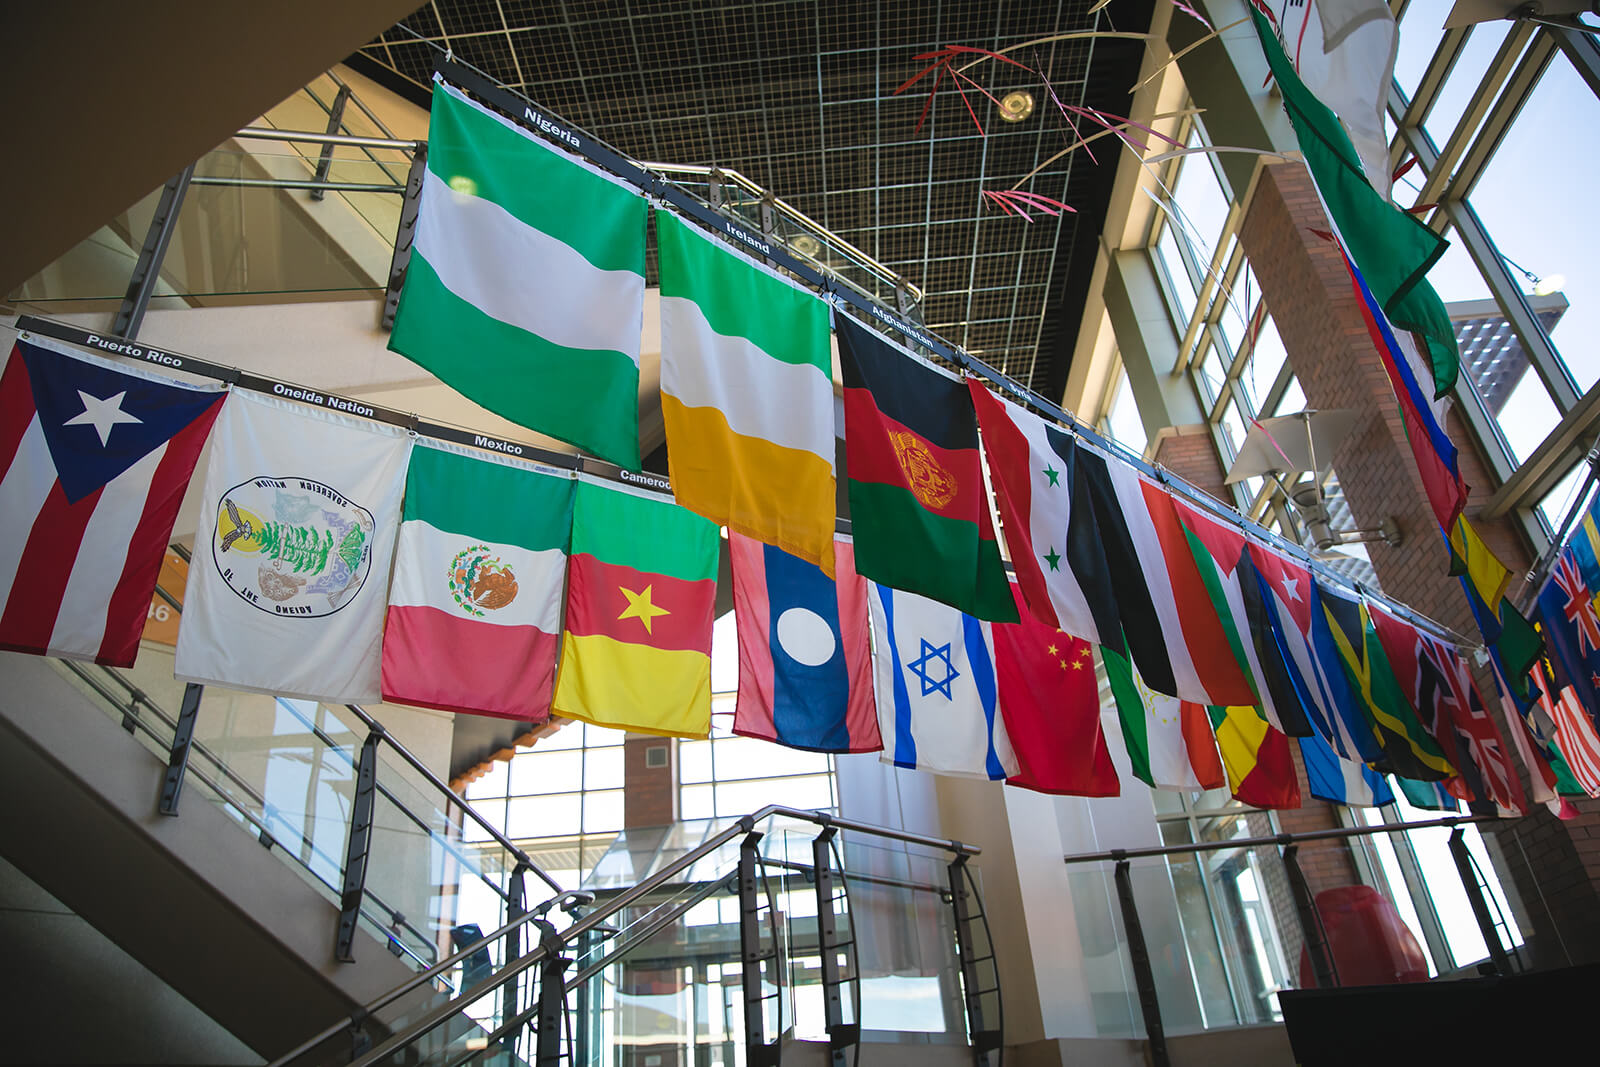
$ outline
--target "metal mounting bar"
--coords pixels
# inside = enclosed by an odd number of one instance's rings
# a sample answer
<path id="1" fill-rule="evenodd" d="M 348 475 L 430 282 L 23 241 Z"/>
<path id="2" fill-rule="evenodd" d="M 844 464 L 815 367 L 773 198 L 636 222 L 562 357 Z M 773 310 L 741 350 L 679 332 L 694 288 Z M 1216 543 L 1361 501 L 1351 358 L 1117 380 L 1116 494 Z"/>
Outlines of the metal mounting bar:
<path id="1" fill-rule="evenodd" d="M 771 1044 L 765 1040 L 765 1012 L 761 989 L 764 959 L 759 928 L 760 899 L 758 890 L 761 832 L 752 830 L 741 843 L 737 880 L 740 921 L 740 953 L 745 1026 L 746 1062 L 751 1067 L 778 1067 L 782 1036 L 777 1034 Z"/>
<path id="2" fill-rule="evenodd" d="M 400 296 L 408 269 L 415 238 L 415 228 L 420 209 L 420 197 L 426 173 L 427 151 L 425 144 L 418 148 L 410 166 L 390 266 L 380 327 L 386 330 L 392 330 Z"/>
<path id="3" fill-rule="evenodd" d="M 341 897 L 341 909 L 336 942 L 336 958 L 342 962 L 354 962 L 353 945 L 360 914 L 372 834 L 377 763 L 377 750 L 383 736 L 382 728 L 378 727 L 369 734 L 363 743 L 358 763 Z"/>
<path id="4" fill-rule="evenodd" d="M 1147 1037 L 1152 1067 L 1170 1067 L 1171 1062 L 1167 1047 L 1153 972 L 1131 881 L 1131 863 L 1127 857 L 1117 858 L 1114 877 L 1121 913 Z"/>
<path id="5" fill-rule="evenodd" d="M 836 882 L 832 864 L 832 842 L 837 832 L 834 826 L 825 826 L 812 841 L 813 879 L 817 911 L 818 947 L 823 992 L 825 1024 L 829 1036 L 830 1067 L 847 1067 L 846 1051 L 859 1043 L 860 1023 L 845 1024 L 843 1012 L 843 985 L 839 963 L 840 940 L 834 894 Z"/>
<path id="6" fill-rule="evenodd" d="M 513 924 L 527 913 L 526 902 L 526 875 L 528 865 L 519 860 L 513 869 L 509 880 L 507 906 L 507 923 Z M 502 1019 L 510 1019 L 516 1016 L 519 1010 L 518 995 L 518 984 L 514 981 L 505 984 L 502 990 Z M 521 954 L 522 925 L 512 925 L 505 935 L 503 960 L 517 959 Z M 541 931 L 542 939 L 547 927 L 553 932 L 546 919 L 536 918 L 534 922 L 535 928 Z M 509 1047 L 514 1043 L 514 1037 L 506 1042 Z M 543 1032 L 541 1028 L 541 1048 L 543 1040 Z"/>
<path id="7" fill-rule="evenodd" d="M 365 183 L 339 183 L 313 179 L 261 179 L 200 176 L 192 178 L 190 184 L 200 186 L 219 186 L 294 190 L 331 191 L 346 193 L 373 193 L 404 194 L 405 186 L 397 184 Z"/>
<path id="8" fill-rule="evenodd" d="M 986 1050 L 980 1037 L 985 1030 L 975 957 L 970 904 L 967 888 L 966 855 L 956 857 L 947 867 L 956 938 L 957 958 L 962 981 L 964 1005 L 975 1067 L 983 1067 Z"/>
<path id="9" fill-rule="evenodd" d="M 329 117 L 326 131 L 326 135 L 337 135 L 343 122 L 344 111 L 352 96 L 351 88 L 346 84 L 340 84 L 333 102 L 329 110 Z M 327 183 L 333 160 L 334 145 L 324 141 L 314 176 L 317 183 Z M 311 199 L 319 201 L 325 199 L 327 189 L 319 187 L 311 190 Z"/>
<path id="10" fill-rule="evenodd" d="M 1320 915 L 1316 908 L 1314 898 L 1298 861 L 1298 844 L 1292 842 L 1285 846 L 1281 854 L 1302 932 L 1302 939 L 1312 966 L 1315 983 L 1318 988 L 1332 988 L 1339 985 L 1337 973 L 1326 938 Z"/>
<path id="11" fill-rule="evenodd" d="M 1074 863 L 1129 859 L 1276 845 L 1285 846 L 1295 842 L 1368 836 L 1373 834 L 1436 827 L 1455 827 L 1467 824 L 1500 822 L 1499 818 L 1483 816 L 1452 816 L 1438 819 L 1360 827 L 1350 827 L 1301 833 L 1196 843 L 1066 855 L 1065 862 Z"/>
<path id="12" fill-rule="evenodd" d="M 309 143 L 368 148 L 389 148 L 405 151 L 413 151 L 427 143 L 422 141 L 367 137 L 303 131 L 288 131 L 257 127 L 245 127 L 234 133 L 235 138 L 267 140 L 296 143 Z"/>
<path id="13" fill-rule="evenodd" d="M 198 710 L 203 694 L 203 686 L 196 683 L 187 683 L 177 721 L 167 769 L 165 773 L 158 808 L 160 814 L 174 816 L 178 814 L 178 803 L 187 769 Z"/>
<path id="14" fill-rule="evenodd" d="M 1510 959 L 1498 933 L 1473 860 L 1465 842 L 1463 830 L 1459 826 L 1452 831 L 1448 841 L 1449 849 L 1493 965 L 1499 974 L 1506 975 L 1513 973 Z"/>
<path id="15" fill-rule="evenodd" d="M 562 941 L 555 927 L 548 919 L 538 918 L 534 924 L 540 933 L 540 943 L 548 952 L 539 969 L 538 1014 L 535 1067 L 559 1067 L 561 1059 L 562 1017 L 566 1004 L 566 986 L 564 973 L 573 960 L 560 954 Z M 509 1052 L 514 1049 L 516 1033 L 512 1031 L 499 1039 Z M 515 1010 L 507 1010 L 506 1018 L 515 1018 Z M 514 990 L 516 982 L 508 983 Z"/>
<path id="16" fill-rule="evenodd" d="M 124 299 L 114 318 L 112 332 L 123 337 L 132 338 L 136 336 L 159 280 L 160 271 L 185 195 L 194 175 L 194 165 L 192 162 L 166 183 L 159 198 L 131 277 Z"/>

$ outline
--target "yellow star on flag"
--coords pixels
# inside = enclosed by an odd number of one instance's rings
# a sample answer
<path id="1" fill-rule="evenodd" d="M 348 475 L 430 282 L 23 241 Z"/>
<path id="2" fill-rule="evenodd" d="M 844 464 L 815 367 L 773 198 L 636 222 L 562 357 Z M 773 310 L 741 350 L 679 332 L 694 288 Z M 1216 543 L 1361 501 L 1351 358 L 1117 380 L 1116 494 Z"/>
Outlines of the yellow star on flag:
<path id="1" fill-rule="evenodd" d="M 643 624 L 648 634 L 653 634 L 653 618 L 670 613 L 668 609 L 660 608 L 652 603 L 653 585 L 648 585 L 640 592 L 635 592 L 619 586 L 619 590 L 628 598 L 628 606 L 618 617 L 618 621 L 629 618 L 638 618 Z"/>

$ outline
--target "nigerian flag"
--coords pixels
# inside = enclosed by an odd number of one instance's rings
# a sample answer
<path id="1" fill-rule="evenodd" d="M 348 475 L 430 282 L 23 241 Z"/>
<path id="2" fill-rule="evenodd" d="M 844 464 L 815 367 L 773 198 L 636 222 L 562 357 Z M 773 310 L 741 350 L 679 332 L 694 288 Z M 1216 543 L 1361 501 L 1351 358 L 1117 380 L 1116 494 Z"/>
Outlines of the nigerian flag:
<path id="1" fill-rule="evenodd" d="M 646 202 L 635 190 L 436 82 L 431 107 L 428 157 L 411 260 L 389 345 L 474 402 L 520 425 L 569 443 L 622 467 L 639 467 L 637 411 L 644 282 Z"/>

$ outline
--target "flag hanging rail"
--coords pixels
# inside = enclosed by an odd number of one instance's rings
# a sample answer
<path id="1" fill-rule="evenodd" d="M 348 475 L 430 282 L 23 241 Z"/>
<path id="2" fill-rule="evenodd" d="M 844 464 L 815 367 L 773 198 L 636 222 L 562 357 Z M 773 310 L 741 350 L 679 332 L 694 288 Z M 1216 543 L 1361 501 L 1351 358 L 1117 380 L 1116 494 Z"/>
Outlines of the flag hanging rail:
<path id="1" fill-rule="evenodd" d="M 591 135 L 554 116 L 533 101 L 495 82 L 490 76 L 427 42 L 440 53 L 435 72 L 441 77 L 503 112 L 520 126 L 588 159 L 728 240 L 746 253 L 760 256 L 821 292 L 836 309 L 853 311 L 864 321 L 899 333 L 908 341 L 982 379 L 1186 498 L 1201 509 L 1286 556 L 1294 558 L 1319 577 L 1382 605 L 1388 611 L 1463 648 L 1477 647 L 1468 637 L 1334 570 L 1299 545 L 1253 521 L 1193 485 L 1148 462 L 1120 443 L 1103 435 L 1083 420 L 987 363 L 891 311 L 801 259 L 765 234 L 753 233 Z"/>

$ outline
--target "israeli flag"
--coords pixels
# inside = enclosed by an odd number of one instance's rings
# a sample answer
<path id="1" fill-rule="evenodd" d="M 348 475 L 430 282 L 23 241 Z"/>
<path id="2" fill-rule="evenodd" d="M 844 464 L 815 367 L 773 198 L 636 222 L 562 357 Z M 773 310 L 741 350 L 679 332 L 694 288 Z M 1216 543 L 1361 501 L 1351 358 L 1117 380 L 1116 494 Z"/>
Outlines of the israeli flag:
<path id="1" fill-rule="evenodd" d="M 874 693 L 884 745 L 882 759 L 897 766 L 1001 781 L 1020 772 L 999 711 L 991 626 L 940 602 L 871 582 L 869 599 L 874 649 Z"/>

